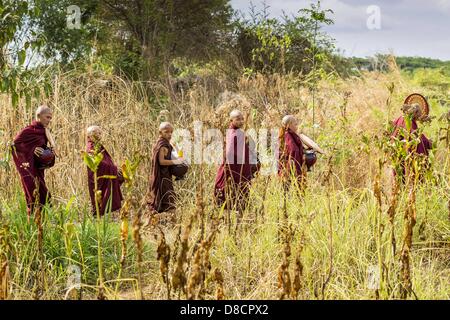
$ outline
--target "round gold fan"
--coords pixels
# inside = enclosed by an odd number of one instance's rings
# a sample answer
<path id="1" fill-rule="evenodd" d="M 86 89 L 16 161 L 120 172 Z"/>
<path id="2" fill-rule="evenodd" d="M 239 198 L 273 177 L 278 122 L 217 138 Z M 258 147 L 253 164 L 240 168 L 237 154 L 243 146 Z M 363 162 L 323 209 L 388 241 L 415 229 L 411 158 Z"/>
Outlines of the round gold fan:
<path id="1" fill-rule="evenodd" d="M 429 113 L 429 105 L 426 99 L 423 95 L 416 93 L 409 95 L 405 100 L 404 104 L 409 105 L 416 103 L 420 105 L 422 112 L 422 118 L 424 118 L 428 117 Z"/>

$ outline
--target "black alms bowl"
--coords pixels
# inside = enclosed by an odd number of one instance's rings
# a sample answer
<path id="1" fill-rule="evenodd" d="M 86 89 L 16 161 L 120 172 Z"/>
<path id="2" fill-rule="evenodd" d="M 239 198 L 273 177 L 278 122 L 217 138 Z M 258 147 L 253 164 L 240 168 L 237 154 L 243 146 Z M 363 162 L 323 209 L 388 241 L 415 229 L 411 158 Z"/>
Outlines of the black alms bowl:
<path id="1" fill-rule="evenodd" d="M 183 163 L 184 164 L 179 164 L 170 166 L 170 170 L 172 175 L 179 179 L 181 179 L 184 177 L 188 170 L 188 165 Z"/>
<path id="2" fill-rule="evenodd" d="M 54 162 L 55 160 L 55 156 L 52 150 L 50 149 L 44 149 L 43 153 L 38 157 L 37 156 L 38 163 L 38 167 L 41 168 L 47 168 L 51 166 Z"/>
<path id="3" fill-rule="evenodd" d="M 317 155 L 316 155 L 315 151 L 311 150 L 307 150 L 305 153 L 305 160 L 307 167 L 308 171 L 310 171 L 312 166 L 316 163 L 317 159 Z"/>

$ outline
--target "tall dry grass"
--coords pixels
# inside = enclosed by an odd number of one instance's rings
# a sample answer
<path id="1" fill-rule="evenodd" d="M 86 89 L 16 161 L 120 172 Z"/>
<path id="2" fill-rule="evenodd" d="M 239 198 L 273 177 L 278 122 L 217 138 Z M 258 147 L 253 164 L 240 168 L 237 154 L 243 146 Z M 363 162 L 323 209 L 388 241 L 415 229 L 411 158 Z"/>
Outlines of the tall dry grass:
<path id="1" fill-rule="evenodd" d="M 429 89 L 417 87 L 394 69 L 389 73 L 367 73 L 362 76 L 344 80 L 332 78 L 320 82 L 316 94 L 316 125 L 313 131 L 311 93 L 295 75 L 247 78 L 232 83 L 220 78 L 211 83 L 199 82 L 187 91 L 177 92 L 160 84 L 151 84 L 155 97 L 149 97 L 141 83 L 132 83 L 107 75 L 70 73 L 55 75 L 54 92 L 46 102 L 54 108 L 54 117 L 51 129 L 56 139 L 60 155 L 54 168 L 47 171 L 47 182 L 54 198 L 54 205 L 69 222 L 82 223 L 88 219 L 89 203 L 85 166 L 80 155 L 85 146 L 85 127 L 94 124 L 103 126 L 105 145 L 118 164 L 135 154 L 143 155 L 133 186 L 134 201 L 141 202 L 147 192 L 150 170 L 151 148 L 157 136 L 158 124 L 162 119 L 172 121 L 176 127 L 192 130 L 193 121 L 202 120 L 205 129 L 211 127 L 225 129 L 228 110 L 238 107 L 247 113 L 247 128 L 277 127 L 283 115 L 290 113 L 297 115 L 301 122 L 302 131 L 314 137 L 329 154 L 320 158 L 313 172 L 309 174 L 306 193 L 288 192 L 284 208 L 282 187 L 276 177 L 257 177 L 250 192 L 250 205 L 243 214 L 237 237 L 221 222 L 224 212 L 213 205 L 212 194 L 216 167 L 212 165 L 192 166 L 187 178 L 175 184 L 179 197 L 177 213 L 179 226 L 141 235 L 149 249 L 137 258 L 140 269 L 128 268 L 119 276 L 141 285 L 121 286 L 120 297 L 131 298 L 142 296 L 155 299 L 178 298 L 205 298 L 267 299 L 273 298 L 330 299 L 399 298 L 401 264 L 398 254 L 392 251 L 392 234 L 400 241 L 403 224 L 400 213 L 394 216 L 388 214 L 391 201 L 392 177 L 388 162 L 379 168 L 379 160 L 385 156 L 378 146 L 388 121 L 398 116 L 404 97 L 415 90 L 430 95 Z M 417 225 L 424 223 L 421 239 L 415 230 L 411 246 L 411 280 L 414 292 L 420 298 L 449 298 L 450 286 L 450 228 L 448 214 L 450 162 L 448 151 L 441 142 L 435 155 L 434 178 L 416 190 Z M 1 203 L 5 220 L 18 228 L 14 217 L 24 216 L 18 176 L 11 162 L 9 167 L 0 167 Z M 3 155 L 8 141 L 33 118 L 33 112 L 20 103 L 17 109 L 11 107 L 7 96 L 1 98 L 0 127 L 5 134 L 1 138 Z M 105 232 L 118 240 L 105 243 L 105 251 L 111 252 L 111 265 L 117 257 L 117 274 L 109 275 L 109 282 L 117 275 L 128 238 L 113 226 L 114 233 Z M 10 273 L 19 283 L 10 284 L 10 298 L 26 297 L 27 284 L 20 283 L 18 259 L 9 264 Z M 44 298 L 56 299 L 64 296 L 64 275 L 49 277 L 59 289 L 52 290 L 51 282 Z M 381 272 L 381 288 L 375 292 L 367 287 L 367 269 L 375 265 Z M 408 193 L 400 191 L 395 197 L 397 213 L 408 209 Z M 438 125 L 434 122 L 425 132 L 433 138 L 438 134 Z M 30 254 L 22 249 L 23 239 L 14 237 L 15 244 L 22 255 Z M 292 237 L 281 237 L 285 225 L 295 230 Z M 433 114 L 442 113 L 445 108 L 431 101 Z M 58 230 L 53 223 L 47 222 L 47 237 Z M 89 279 L 83 278 L 83 285 L 94 286 Z M 126 258 L 128 264 L 135 264 L 136 259 Z M 46 261 L 51 267 L 56 261 Z M 282 282 L 278 280 L 280 270 Z"/>

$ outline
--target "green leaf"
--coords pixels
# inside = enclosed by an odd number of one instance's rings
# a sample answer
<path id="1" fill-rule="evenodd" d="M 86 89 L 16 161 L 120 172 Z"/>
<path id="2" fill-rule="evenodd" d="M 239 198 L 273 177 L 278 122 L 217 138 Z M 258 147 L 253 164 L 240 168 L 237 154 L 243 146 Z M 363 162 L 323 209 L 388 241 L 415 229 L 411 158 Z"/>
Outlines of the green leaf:
<path id="1" fill-rule="evenodd" d="M 111 175 L 102 175 L 104 176 L 100 176 L 96 179 L 112 179 L 110 180 L 114 179 L 117 179 L 117 176 Z"/>
<path id="2" fill-rule="evenodd" d="M 89 153 L 85 152 L 83 154 L 83 160 L 84 162 L 92 172 L 96 172 L 97 171 L 97 167 L 96 167 L 92 157 Z"/>
<path id="3" fill-rule="evenodd" d="M 26 56 L 26 52 L 24 48 L 23 50 L 19 51 L 18 54 L 18 62 L 20 66 L 24 64 Z"/>
<path id="4" fill-rule="evenodd" d="M 72 196 L 69 200 L 65 208 L 65 211 L 68 212 L 69 212 L 70 208 L 72 204 L 75 199 L 75 196 Z"/>
<path id="5" fill-rule="evenodd" d="M 19 99 L 19 94 L 18 96 L 17 92 L 14 91 L 11 95 L 11 99 L 13 107 L 16 107 L 18 105 Z"/>

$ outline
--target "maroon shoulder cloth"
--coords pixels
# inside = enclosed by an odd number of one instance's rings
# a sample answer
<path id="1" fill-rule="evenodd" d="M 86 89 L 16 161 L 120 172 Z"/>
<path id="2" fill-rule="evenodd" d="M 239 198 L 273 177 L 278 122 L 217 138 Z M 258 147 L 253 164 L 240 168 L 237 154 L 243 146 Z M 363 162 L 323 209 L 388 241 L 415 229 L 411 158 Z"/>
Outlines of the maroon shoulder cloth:
<path id="1" fill-rule="evenodd" d="M 166 147 L 169 151 L 165 158 L 167 160 L 171 160 L 172 146 L 166 139 L 160 137 L 157 141 L 153 148 L 152 165 L 152 173 L 150 179 L 149 199 L 148 204 L 151 210 L 159 213 L 174 209 L 175 209 L 175 202 L 176 196 L 173 185 L 172 175 L 170 171 L 170 166 L 164 166 L 159 164 L 159 153 L 162 147 Z"/>
<path id="2" fill-rule="evenodd" d="M 99 204 L 99 211 L 100 215 L 104 215 L 107 212 L 113 212 L 120 209 L 123 198 L 120 187 L 122 183 L 118 178 L 113 179 L 107 178 L 100 178 L 103 176 L 113 176 L 118 177 L 118 169 L 110 155 L 104 147 L 100 144 L 96 146 L 95 143 L 89 140 L 87 144 L 87 152 L 92 153 L 97 146 L 99 152 L 103 154 L 103 158 L 98 168 L 97 173 L 98 180 L 97 181 L 97 190 L 101 190 L 101 200 Z M 88 167 L 88 183 L 89 191 L 93 213 L 96 214 L 95 197 L 95 188 L 94 173 Z"/>
<path id="3" fill-rule="evenodd" d="M 285 135 L 280 139 L 284 139 L 284 145 L 280 143 L 279 158 L 279 165 L 278 169 L 281 176 L 286 175 L 290 175 L 292 169 L 294 172 L 297 177 L 301 177 L 303 174 L 302 168 L 303 162 L 303 158 L 304 150 L 302 142 L 299 136 L 295 133 L 289 129 L 283 134 Z"/>
<path id="4" fill-rule="evenodd" d="M 37 159 L 34 154 L 35 148 L 39 147 L 46 148 L 47 146 L 47 138 L 45 132 L 45 128 L 39 121 L 33 121 L 31 124 L 18 133 L 14 140 L 12 148 L 12 154 L 15 165 L 20 175 L 23 188 L 27 204 L 28 214 L 32 213 L 34 204 L 36 203 L 37 199 L 35 199 L 35 191 L 38 187 L 39 199 L 38 203 L 43 206 L 51 197 L 45 182 L 44 169 L 39 169 Z M 50 167 L 54 165 L 54 161 L 48 166 Z"/>

